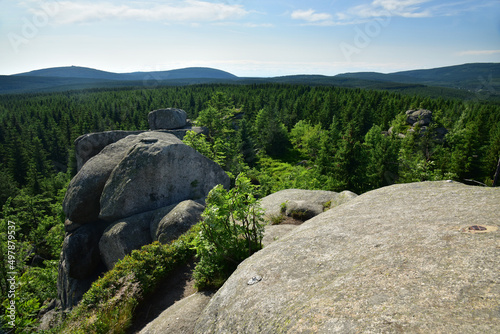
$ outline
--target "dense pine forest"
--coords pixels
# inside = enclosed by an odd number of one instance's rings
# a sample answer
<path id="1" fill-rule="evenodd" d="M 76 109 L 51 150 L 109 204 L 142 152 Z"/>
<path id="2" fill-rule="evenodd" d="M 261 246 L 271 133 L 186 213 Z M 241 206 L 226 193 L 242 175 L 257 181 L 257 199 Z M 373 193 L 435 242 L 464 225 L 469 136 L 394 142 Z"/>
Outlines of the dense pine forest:
<path id="1" fill-rule="evenodd" d="M 350 190 L 358 194 L 394 183 L 449 179 L 480 186 L 491 186 L 500 155 L 500 108 L 499 104 L 480 101 L 448 100 L 377 91 L 320 86 L 269 84 L 248 85 L 202 85 L 132 89 L 96 89 L 42 94 L 0 95 L 0 204 L 2 208 L 0 225 L 2 241 L 0 279 L 2 314 L 8 306 L 6 297 L 9 291 L 8 272 L 17 272 L 19 277 L 18 312 L 26 316 L 17 318 L 19 328 L 28 328 L 35 323 L 37 312 L 56 296 L 57 265 L 64 234 L 64 218 L 60 205 L 68 182 L 75 172 L 73 141 L 85 133 L 113 130 L 148 130 L 147 115 L 151 110 L 169 107 L 183 108 L 195 124 L 209 128 L 206 135 L 189 134 L 184 141 L 217 162 L 233 176 L 244 170 L 254 184 L 260 185 L 261 196 L 286 188 L 320 189 L 337 191 Z M 407 125 L 405 112 L 411 109 L 426 109 L 432 111 L 432 123 L 424 127 Z M 8 259 L 7 232 L 9 223 L 15 224 L 16 260 Z"/>

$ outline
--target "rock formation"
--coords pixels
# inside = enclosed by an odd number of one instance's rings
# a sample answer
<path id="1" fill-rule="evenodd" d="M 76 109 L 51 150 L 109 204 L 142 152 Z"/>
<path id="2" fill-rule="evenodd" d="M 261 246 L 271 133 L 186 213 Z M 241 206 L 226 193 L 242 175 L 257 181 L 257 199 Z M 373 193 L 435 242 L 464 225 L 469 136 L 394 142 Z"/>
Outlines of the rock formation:
<path id="1" fill-rule="evenodd" d="M 500 189 L 472 187 L 453 182 L 425 182 L 390 186 L 363 194 L 306 222 L 244 261 L 211 300 L 197 321 L 194 333 L 299 333 L 304 332 L 327 333 L 386 333 L 390 332 L 425 333 L 500 333 L 500 259 L 498 246 L 500 241 L 498 213 L 500 209 Z"/>
<path id="2" fill-rule="evenodd" d="M 164 242 L 171 240 L 189 228 L 200 217 L 203 205 L 189 200 L 199 200 L 203 202 L 204 198 L 215 185 L 222 184 L 229 188 L 229 178 L 219 166 L 185 144 L 174 135 L 163 131 L 148 131 L 130 133 L 121 131 L 87 135 L 78 139 L 77 144 L 81 147 L 77 151 L 80 161 L 85 162 L 70 183 L 62 206 L 67 217 L 65 227 L 67 232 L 60 260 L 58 280 L 58 294 L 63 308 L 70 308 L 78 302 L 93 280 L 104 270 L 112 268 L 116 262 L 132 251 L 159 238 Z M 173 210 L 173 214 L 167 215 Z"/>
<path id="3" fill-rule="evenodd" d="M 409 110 L 405 112 L 407 116 L 406 120 L 409 125 L 414 126 L 418 125 L 422 127 L 422 126 L 426 126 L 430 124 L 432 121 L 432 111 L 424 109 L 419 109 L 417 110 Z"/>

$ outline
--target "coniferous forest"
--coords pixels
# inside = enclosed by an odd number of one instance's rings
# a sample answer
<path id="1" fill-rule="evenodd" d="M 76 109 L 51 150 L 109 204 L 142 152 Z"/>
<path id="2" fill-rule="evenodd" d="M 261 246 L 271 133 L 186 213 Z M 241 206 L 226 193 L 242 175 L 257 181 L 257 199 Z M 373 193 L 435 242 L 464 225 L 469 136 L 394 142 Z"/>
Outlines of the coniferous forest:
<path id="1" fill-rule="evenodd" d="M 260 185 L 261 197 L 285 188 L 321 189 L 337 191 L 350 190 L 358 194 L 390 184 L 431 180 L 453 180 L 479 186 L 492 186 L 500 155 L 500 105 L 490 102 L 439 99 L 388 92 L 321 86 L 270 84 L 238 85 L 217 85 L 213 84 L 176 87 L 101 89 L 48 93 L 0 96 L 0 188 L 2 261 L 8 264 L 7 224 L 15 223 L 18 258 L 10 270 L 20 275 L 19 313 L 27 316 L 17 319 L 19 328 L 28 328 L 36 322 L 37 312 L 56 296 L 57 265 L 64 234 L 64 217 L 61 206 L 65 188 L 75 172 L 73 141 L 85 133 L 113 130 L 148 130 L 147 114 L 152 110 L 171 107 L 184 109 L 194 124 L 208 128 L 206 135 L 187 134 L 185 142 L 218 163 L 233 177 L 244 171 L 254 184 Z M 426 109 L 432 111 L 432 123 L 424 127 L 407 125 L 405 112 L 411 109 Z M 2 315 L 7 306 L 4 301 L 9 290 L 7 266 L 2 266 L 0 276 Z"/>

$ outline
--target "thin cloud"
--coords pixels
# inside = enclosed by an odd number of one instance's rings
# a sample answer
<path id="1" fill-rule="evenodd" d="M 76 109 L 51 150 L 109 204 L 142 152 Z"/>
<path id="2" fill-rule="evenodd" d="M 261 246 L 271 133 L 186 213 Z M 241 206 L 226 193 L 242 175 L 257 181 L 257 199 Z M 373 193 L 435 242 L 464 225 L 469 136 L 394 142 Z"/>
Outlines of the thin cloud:
<path id="1" fill-rule="evenodd" d="M 331 14 L 325 13 L 316 13 L 313 9 L 309 9 L 307 10 L 297 10 L 293 12 L 292 12 L 291 16 L 293 19 L 304 20 L 310 22 L 315 22 L 328 20 L 332 18 Z"/>
<path id="2" fill-rule="evenodd" d="M 57 9 L 53 18 L 56 24 L 66 24 L 81 23 L 117 19 L 143 21 L 184 22 L 192 23 L 201 22 L 215 22 L 240 19 L 250 13 L 241 5 L 237 4 L 233 5 L 221 2 L 216 3 L 198 0 L 187 0 L 182 2 L 169 2 L 157 4 L 134 2 L 119 4 L 108 2 L 57 1 Z M 34 6 L 29 10 L 35 14 L 43 10 L 41 6 Z"/>
<path id="3" fill-rule="evenodd" d="M 459 56 L 485 56 L 497 54 L 500 54 L 500 50 L 470 50 L 466 51 L 463 51 L 458 53 Z"/>
<path id="4" fill-rule="evenodd" d="M 356 6 L 348 10 L 349 16 L 354 17 L 370 18 L 386 16 L 397 16 L 409 18 L 414 18 L 429 17 L 433 15 L 429 9 L 422 9 L 421 5 L 430 1 L 431 0 L 405 0 L 401 1 L 397 0 L 375 0 L 370 4 Z"/>
<path id="5" fill-rule="evenodd" d="M 371 19 L 384 17 L 423 18 L 442 16 L 453 16 L 472 11 L 485 7 L 493 7 L 495 1 L 488 0 L 484 1 L 478 0 L 466 0 L 444 3 L 432 0 L 374 0 L 370 3 L 352 7 L 343 12 L 336 13 L 337 20 L 337 24 L 358 24 L 362 20 L 366 21 Z"/>
<path id="6" fill-rule="evenodd" d="M 291 13 L 291 18 L 297 20 L 305 21 L 307 24 L 316 25 L 330 25 L 334 24 L 332 19 L 332 15 L 328 13 L 318 13 L 312 9 L 306 10 L 296 10 Z"/>

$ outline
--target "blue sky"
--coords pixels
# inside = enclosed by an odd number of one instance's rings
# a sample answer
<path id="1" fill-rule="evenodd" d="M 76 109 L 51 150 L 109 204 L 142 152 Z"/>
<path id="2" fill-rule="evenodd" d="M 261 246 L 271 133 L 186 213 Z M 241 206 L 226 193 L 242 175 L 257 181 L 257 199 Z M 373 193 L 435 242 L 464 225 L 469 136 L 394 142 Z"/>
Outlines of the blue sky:
<path id="1" fill-rule="evenodd" d="M 115 72 L 155 71 L 197 66 L 212 67 L 228 71 L 239 76 L 273 76 L 293 74 L 315 74 L 334 75 L 340 73 L 362 71 L 392 72 L 402 70 L 429 68 L 475 62 L 500 62 L 500 0 L 458 0 L 444 1 L 422 0 L 360 0 L 304 1 L 226 0 L 138 1 L 30 0 L 18 1 L 0 0 L 0 75 L 13 74 L 42 68 L 75 65 Z"/>

